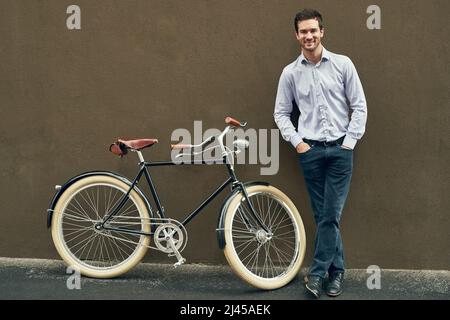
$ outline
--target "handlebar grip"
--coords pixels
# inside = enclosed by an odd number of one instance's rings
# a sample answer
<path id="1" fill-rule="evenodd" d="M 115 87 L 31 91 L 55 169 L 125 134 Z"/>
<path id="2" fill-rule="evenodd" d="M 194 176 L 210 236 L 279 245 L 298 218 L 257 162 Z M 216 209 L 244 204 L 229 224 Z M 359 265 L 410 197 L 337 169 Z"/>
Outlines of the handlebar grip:
<path id="1" fill-rule="evenodd" d="M 171 144 L 171 149 L 182 149 L 191 148 L 191 145 L 185 144 Z"/>
<path id="2" fill-rule="evenodd" d="M 231 117 L 226 117 L 225 119 L 225 123 L 233 126 L 240 127 L 238 126 L 243 126 L 239 121 Z"/>

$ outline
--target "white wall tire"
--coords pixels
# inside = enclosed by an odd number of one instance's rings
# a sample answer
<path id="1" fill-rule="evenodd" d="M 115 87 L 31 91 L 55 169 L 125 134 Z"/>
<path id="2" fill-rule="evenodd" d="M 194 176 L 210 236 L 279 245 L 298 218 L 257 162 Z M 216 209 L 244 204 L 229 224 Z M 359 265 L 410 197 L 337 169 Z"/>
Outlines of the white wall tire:
<path id="1" fill-rule="evenodd" d="M 240 207 L 244 196 L 240 193 L 236 194 L 230 202 L 225 216 L 224 229 L 225 241 L 224 254 L 231 267 L 238 276 L 254 287 L 265 290 L 271 290 L 280 288 L 292 281 L 299 271 L 305 255 L 306 247 L 306 236 L 304 226 L 299 213 L 292 201 L 282 192 L 273 186 L 256 185 L 245 188 L 253 203 L 259 198 L 273 199 L 276 206 L 269 205 L 268 199 L 267 213 L 263 220 L 270 227 L 274 230 L 272 239 L 268 240 L 263 244 L 255 234 L 255 239 L 252 239 L 253 235 L 244 230 L 243 223 L 239 224 L 239 213 L 244 211 Z M 267 257 L 274 255 L 274 259 L 262 264 L 262 270 L 258 273 L 259 258 L 257 257 L 264 249 Z M 282 222 L 274 219 L 284 219 L 284 217 L 275 217 L 275 209 L 285 215 L 287 223 L 292 224 L 287 226 L 289 229 L 287 233 L 279 227 Z M 248 247 L 256 246 L 253 264 L 245 261 Z M 293 238 L 292 244 L 290 242 L 283 245 L 286 240 L 281 238 L 286 235 Z M 290 248 L 291 244 L 294 248 L 288 252 L 278 251 L 282 247 Z M 277 249 L 275 241 L 281 244 Z M 266 274 L 264 268 L 268 264 Z M 272 268 L 272 274 L 268 271 Z"/>
<path id="2" fill-rule="evenodd" d="M 150 236 L 132 235 L 109 232 L 102 232 L 93 233 L 94 220 L 104 217 L 101 206 L 107 207 L 107 200 L 111 200 L 113 191 L 115 197 L 119 197 L 129 189 L 129 185 L 114 177 L 102 175 L 93 175 L 78 180 L 65 190 L 55 205 L 52 220 L 52 238 L 58 253 L 67 265 L 79 271 L 83 275 L 95 278 L 109 278 L 116 277 L 127 272 L 143 259 L 150 241 Z M 125 223 L 118 219 L 117 224 L 132 223 L 127 221 L 140 221 L 131 226 L 136 230 L 150 233 L 150 225 L 141 221 L 149 221 L 149 214 L 143 199 L 136 191 L 132 190 L 127 203 L 131 209 L 135 208 L 132 213 L 124 212 L 123 216 Z M 97 256 L 96 252 L 102 253 L 101 257 L 105 259 L 105 266 L 95 265 L 94 261 L 80 259 L 75 252 L 80 251 L 82 247 L 77 250 L 77 245 L 82 246 L 76 241 L 83 242 L 84 249 L 80 256 Z M 106 266 L 107 257 L 118 263 L 110 262 L 111 266 Z M 85 199 L 87 210 L 81 205 Z M 100 243 L 96 248 L 94 253 L 95 242 Z M 90 244 L 89 252 L 85 253 Z M 125 256 L 129 250 L 129 257 Z M 132 242 L 139 243 L 134 246 Z M 118 248 L 114 252 L 114 246 Z M 105 192 L 104 196 L 99 193 Z M 111 236 L 115 236 L 118 240 Z"/>

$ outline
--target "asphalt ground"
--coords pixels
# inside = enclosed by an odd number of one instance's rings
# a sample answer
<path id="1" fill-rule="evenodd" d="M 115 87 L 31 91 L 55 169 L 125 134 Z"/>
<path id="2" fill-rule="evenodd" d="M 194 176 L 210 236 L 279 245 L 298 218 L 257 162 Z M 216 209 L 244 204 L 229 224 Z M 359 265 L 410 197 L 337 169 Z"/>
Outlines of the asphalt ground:
<path id="1" fill-rule="evenodd" d="M 141 263 L 131 271 L 117 278 L 111 279 L 97 279 L 82 277 L 78 280 L 66 267 L 62 261 L 56 260 L 0 258 L 0 300 L 48 300 L 97 300 L 101 299 L 142 300 L 189 300 L 193 301 L 204 300 L 240 301 L 297 300 L 316 300 L 305 291 L 303 278 L 306 270 L 302 269 L 298 276 L 288 285 L 277 290 L 263 291 L 251 287 L 234 274 L 229 266 L 217 266 L 193 264 L 186 264 L 176 268 L 171 265 Z M 381 269 L 379 283 L 368 277 L 372 276 L 364 269 L 351 269 L 346 271 L 343 295 L 332 299 L 324 294 L 319 300 L 450 300 L 450 270 L 403 270 Z"/>

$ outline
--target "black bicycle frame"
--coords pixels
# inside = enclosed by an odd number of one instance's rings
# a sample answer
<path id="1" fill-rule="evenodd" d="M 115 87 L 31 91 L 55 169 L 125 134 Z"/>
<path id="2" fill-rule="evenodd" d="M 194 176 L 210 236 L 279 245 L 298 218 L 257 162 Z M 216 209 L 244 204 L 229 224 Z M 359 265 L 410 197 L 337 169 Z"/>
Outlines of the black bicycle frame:
<path id="1" fill-rule="evenodd" d="M 139 165 L 141 166 L 139 172 L 133 181 L 128 191 L 127 192 L 107 216 L 101 224 L 101 227 L 108 230 L 143 235 L 152 236 L 155 232 L 148 233 L 122 228 L 115 228 L 105 225 L 109 220 L 115 216 L 128 200 L 129 194 L 140 180 L 143 174 L 147 181 L 157 208 L 157 213 L 161 219 L 165 219 L 166 217 L 155 187 L 147 168 L 160 166 L 183 165 L 224 164 L 228 167 L 229 178 L 224 182 L 211 194 L 180 223 L 185 226 L 205 207 L 229 185 L 232 184 L 232 189 L 239 187 L 244 196 L 252 214 L 261 227 L 267 232 L 269 231 L 256 212 L 248 196 L 243 183 L 237 180 L 233 169 L 227 159 L 225 155 L 221 161 L 215 160 L 211 160 L 207 161 L 203 160 L 196 160 L 188 163 L 168 161 L 150 162 L 140 162 Z"/>

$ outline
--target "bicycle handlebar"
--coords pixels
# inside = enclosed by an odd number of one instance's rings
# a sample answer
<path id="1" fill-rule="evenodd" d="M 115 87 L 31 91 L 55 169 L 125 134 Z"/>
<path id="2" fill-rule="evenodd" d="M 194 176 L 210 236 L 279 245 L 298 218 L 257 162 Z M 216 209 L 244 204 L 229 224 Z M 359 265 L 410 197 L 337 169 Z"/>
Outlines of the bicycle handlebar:
<path id="1" fill-rule="evenodd" d="M 207 144 L 214 141 L 215 140 L 215 136 L 211 136 L 201 143 L 197 145 L 185 144 L 171 144 L 171 149 L 182 149 L 195 148 L 206 145 Z"/>
<path id="2" fill-rule="evenodd" d="M 193 145 L 183 144 L 171 144 L 171 149 L 182 149 L 191 148 L 192 146 Z"/>
<path id="3" fill-rule="evenodd" d="M 242 127 L 246 126 L 247 122 L 241 122 L 231 117 L 226 117 L 225 119 L 225 123 L 229 125 L 231 125 L 237 127 Z"/>
<path id="4" fill-rule="evenodd" d="M 228 132 L 231 128 L 232 127 L 245 127 L 247 124 L 247 122 L 241 122 L 231 117 L 226 117 L 225 122 L 228 126 L 225 128 L 223 132 L 216 137 L 217 136 L 211 136 L 199 144 L 198 145 L 186 144 L 171 144 L 171 148 L 172 150 L 181 149 L 191 149 L 204 146 L 205 145 L 217 139 L 219 140 L 219 145 L 221 148 L 223 156 L 224 155 L 229 153 L 226 150 L 226 148 L 223 143 L 223 138 Z M 246 146 L 244 147 L 248 147 L 248 142 Z"/>

